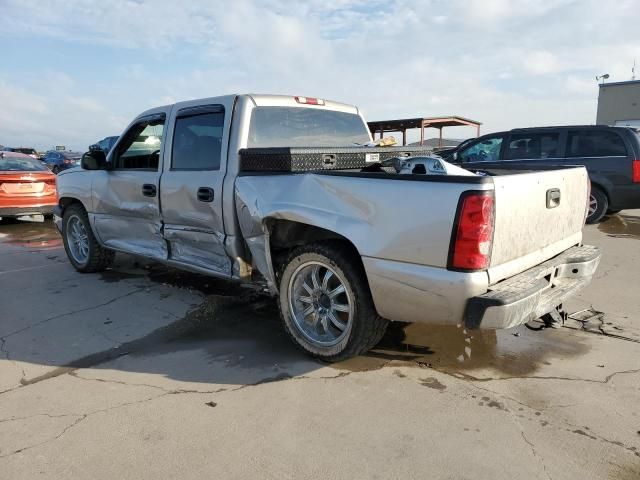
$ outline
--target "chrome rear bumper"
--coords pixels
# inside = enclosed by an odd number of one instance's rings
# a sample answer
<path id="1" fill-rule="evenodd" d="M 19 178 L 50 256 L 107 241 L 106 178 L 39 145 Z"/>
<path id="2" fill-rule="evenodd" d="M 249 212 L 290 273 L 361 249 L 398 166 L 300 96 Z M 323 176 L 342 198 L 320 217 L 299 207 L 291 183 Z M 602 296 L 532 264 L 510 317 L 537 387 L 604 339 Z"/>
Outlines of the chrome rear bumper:
<path id="1" fill-rule="evenodd" d="M 601 255 L 599 247 L 585 245 L 573 247 L 553 258 L 528 270 L 489 287 L 489 292 L 472 298 L 468 301 L 465 312 L 465 325 L 469 328 L 497 329 L 502 328 L 510 328 L 538 318 L 551 311 L 589 283 L 599 263 Z"/>

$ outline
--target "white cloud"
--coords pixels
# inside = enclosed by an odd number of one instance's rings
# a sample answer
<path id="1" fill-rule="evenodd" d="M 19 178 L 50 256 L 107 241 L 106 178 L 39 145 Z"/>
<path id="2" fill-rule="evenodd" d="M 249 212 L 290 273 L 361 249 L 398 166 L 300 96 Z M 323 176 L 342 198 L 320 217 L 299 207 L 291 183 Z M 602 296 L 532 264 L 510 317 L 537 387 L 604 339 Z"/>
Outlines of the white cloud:
<path id="1" fill-rule="evenodd" d="M 526 52 L 523 56 L 522 63 L 525 70 L 533 74 L 547 74 L 557 72 L 562 70 L 562 64 L 556 55 L 548 51 L 534 51 L 530 52 Z"/>
<path id="2" fill-rule="evenodd" d="M 6 112 L 0 114 L 0 131 L 4 135 L 38 138 L 50 145 L 64 141 L 82 147 L 103 136 L 119 132 L 134 114 L 152 106 L 180 100 L 246 91 L 298 94 L 331 98 L 359 105 L 368 117 L 461 115 L 483 121 L 483 132 L 520 126 L 570 122 L 587 123 L 595 121 L 596 74 L 611 73 L 611 80 L 628 79 L 634 55 L 640 61 L 640 44 L 635 35 L 638 3 L 632 0 L 609 3 L 587 0 L 577 4 L 571 0 L 469 1 L 353 0 L 296 2 L 292 0 L 240 0 L 226 3 L 203 1 L 68 0 L 64 1 L 1 0 L 4 22 L 0 35 L 25 36 L 45 42 L 60 40 L 85 47 L 95 45 L 117 52 L 136 52 L 136 61 L 126 65 L 112 60 L 87 83 L 59 72 L 46 72 L 40 79 L 37 72 L 28 81 L 6 69 L 0 88 L 0 103 L 6 111 L 7 99 L 15 127 L 7 126 Z M 11 99 L 25 98 L 24 109 Z"/>

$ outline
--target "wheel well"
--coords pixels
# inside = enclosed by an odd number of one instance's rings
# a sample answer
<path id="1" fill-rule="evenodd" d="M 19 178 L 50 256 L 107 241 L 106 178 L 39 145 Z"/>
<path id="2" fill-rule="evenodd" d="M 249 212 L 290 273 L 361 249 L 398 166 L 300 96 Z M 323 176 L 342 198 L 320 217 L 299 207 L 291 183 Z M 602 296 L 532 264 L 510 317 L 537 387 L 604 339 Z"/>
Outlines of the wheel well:
<path id="1" fill-rule="evenodd" d="M 82 206 L 84 209 L 84 206 L 81 201 L 75 198 L 71 197 L 64 197 L 60 198 L 58 203 L 61 208 L 62 212 L 67 208 L 73 204 L 78 204 Z"/>
<path id="2" fill-rule="evenodd" d="M 299 246 L 312 243 L 332 241 L 338 241 L 353 251 L 355 257 L 362 266 L 362 261 L 359 252 L 353 243 L 345 237 L 335 232 L 316 226 L 294 221 L 270 219 L 266 222 L 270 233 L 270 250 L 274 272 L 278 272 L 289 251 Z"/>
<path id="3" fill-rule="evenodd" d="M 600 184 L 595 182 L 592 182 L 591 185 L 591 190 L 596 189 L 600 190 L 607 198 L 607 199 L 610 203 L 610 197 L 609 192 Z"/>

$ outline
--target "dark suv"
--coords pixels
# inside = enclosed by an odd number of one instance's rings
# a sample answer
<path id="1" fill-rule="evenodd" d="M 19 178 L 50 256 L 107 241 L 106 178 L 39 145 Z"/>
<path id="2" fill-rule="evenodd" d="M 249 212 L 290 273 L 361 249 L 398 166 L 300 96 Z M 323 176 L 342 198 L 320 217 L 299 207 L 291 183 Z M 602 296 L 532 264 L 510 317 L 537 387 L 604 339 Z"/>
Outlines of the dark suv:
<path id="1" fill-rule="evenodd" d="M 591 182 L 591 196 L 587 223 L 595 223 L 608 213 L 616 213 L 622 209 L 640 208 L 640 136 L 636 130 L 628 127 L 595 126 L 572 126 L 525 128 L 490 134 L 465 142 L 455 149 L 439 153 L 446 160 L 458 164 L 468 169 L 489 170 L 493 168 L 526 167 L 534 168 L 538 165 L 548 166 L 583 165 L 587 168 Z"/>

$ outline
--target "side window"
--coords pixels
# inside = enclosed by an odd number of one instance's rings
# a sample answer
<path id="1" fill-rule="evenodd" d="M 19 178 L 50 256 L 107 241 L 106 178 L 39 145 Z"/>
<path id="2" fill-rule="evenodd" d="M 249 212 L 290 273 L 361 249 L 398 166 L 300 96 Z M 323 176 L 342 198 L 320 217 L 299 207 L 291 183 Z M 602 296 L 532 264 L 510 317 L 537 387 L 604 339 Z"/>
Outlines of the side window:
<path id="1" fill-rule="evenodd" d="M 621 137 L 616 132 L 605 130 L 572 130 L 568 132 L 567 149 L 567 157 L 597 157 L 620 156 L 627 156 L 627 150 Z"/>
<path id="2" fill-rule="evenodd" d="M 547 132 L 543 133 L 532 133 L 511 135 L 505 153 L 505 159 L 511 160 L 522 159 L 536 159 L 557 158 L 559 154 L 559 133 L 555 132 Z"/>
<path id="3" fill-rule="evenodd" d="M 164 116 L 155 116 L 148 119 L 142 120 L 131 127 L 125 134 L 114 159 L 116 169 L 133 169 L 158 170 L 160 151 L 165 120 Z"/>
<path id="4" fill-rule="evenodd" d="M 492 138 L 487 138 L 464 149 L 458 154 L 458 159 L 462 162 L 480 162 L 484 161 L 491 162 L 500 160 L 500 154 L 503 138 L 501 137 L 494 137 Z"/>
<path id="5" fill-rule="evenodd" d="M 199 113 L 177 117 L 176 121 L 173 140 L 171 170 L 220 170 L 224 115 L 223 110 L 215 112 Z"/>

